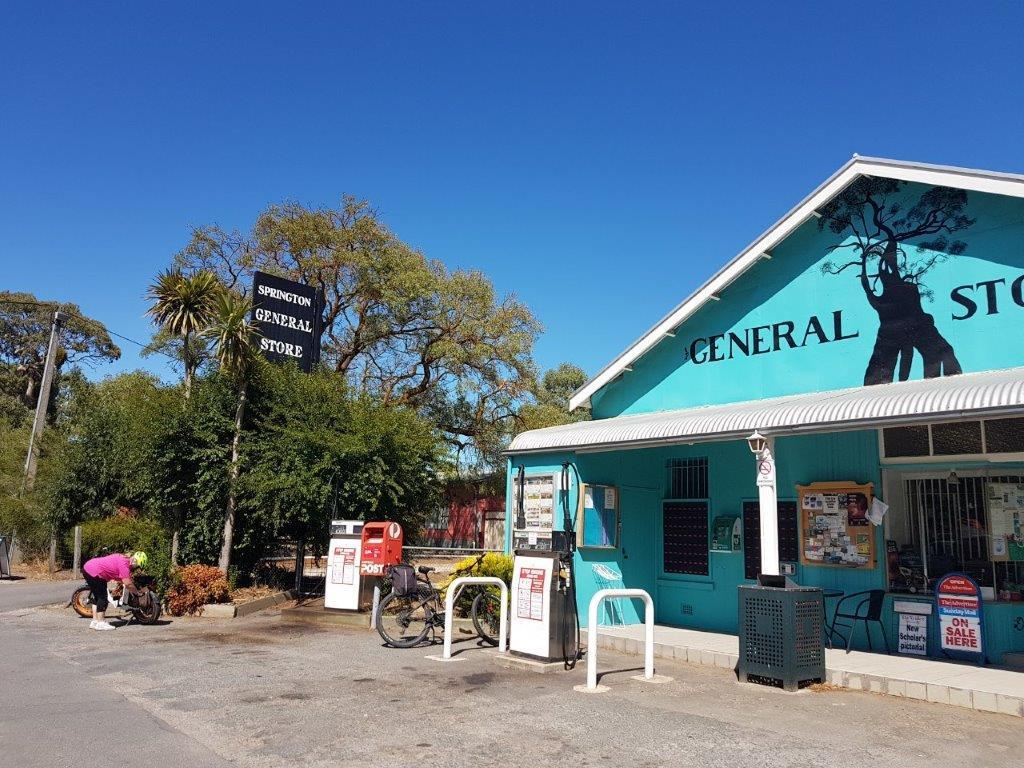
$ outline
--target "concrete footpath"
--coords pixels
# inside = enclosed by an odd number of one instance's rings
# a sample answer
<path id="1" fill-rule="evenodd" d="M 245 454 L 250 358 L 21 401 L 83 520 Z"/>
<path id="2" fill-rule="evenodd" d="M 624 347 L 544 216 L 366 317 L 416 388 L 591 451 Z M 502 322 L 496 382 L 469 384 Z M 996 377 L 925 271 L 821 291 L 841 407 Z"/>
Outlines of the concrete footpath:
<path id="1" fill-rule="evenodd" d="M 826 649 L 827 683 L 851 689 L 940 703 L 988 712 L 1024 717 L 1024 673 L 966 664 L 863 652 Z M 661 626 L 655 626 L 655 657 L 735 670 L 739 657 L 739 638 L 733 635 Z M 644 625 L 599 627 L 599 647 L 639 655 L 644 653 Z"/>

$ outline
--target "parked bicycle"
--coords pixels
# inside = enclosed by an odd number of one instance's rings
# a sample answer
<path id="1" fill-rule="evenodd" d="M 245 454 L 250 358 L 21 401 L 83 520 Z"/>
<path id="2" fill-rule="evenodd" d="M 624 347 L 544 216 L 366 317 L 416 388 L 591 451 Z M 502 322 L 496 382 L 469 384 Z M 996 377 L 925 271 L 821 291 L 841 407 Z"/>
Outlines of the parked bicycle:
<path id="1" fill-rule="evenodd" d="M 413 567 L 407 563 L 392 567 L 390 574 L 392 590 L 379 604 L 376 619 L 377 631 L 386 644 L 398 648 L 409 648 L 421 644 L 430 633 L 434 642 L 439 627 L 443 631 L 445 620 L 441 594 L 430 580 L 429 574 L 436 569 L 426 566 Z M 470 609 L 470 616 L 477 635 L 486 643 L 497 646 L 500 629 L 500 597 L 488 587 L 474 596 Z M 452 579 L 469 574 L 483 561 L 483 553 L 472 564 L 452 573 Z"/>
<path id="2" fill-rule="evenodd" d="M 129 621 L 134 620 L 141 624 L 155 624 L 160 618 L 162 609 L 160 596 L 154 588 L 154 578 L 139 574 L 133 577 L 138 591 L 138 595 L 131 594 L 118 582 L 108 583 L 108 606 L 117 607 L 124 611 Z M 89 585 L 83 585 L 75 589 L 69 604 L 80 617 L 87 618 L 93 617 Z"/>

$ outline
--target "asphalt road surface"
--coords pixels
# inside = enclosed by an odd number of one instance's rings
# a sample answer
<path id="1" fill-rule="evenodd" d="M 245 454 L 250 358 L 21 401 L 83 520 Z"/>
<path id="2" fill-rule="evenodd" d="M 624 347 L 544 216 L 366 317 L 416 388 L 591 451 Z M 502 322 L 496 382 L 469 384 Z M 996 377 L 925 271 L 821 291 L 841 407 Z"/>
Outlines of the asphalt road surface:
<path id="1" fill-rule="evenodd" d="M 849 691 L 789 693 L 738 683 L 729 671 L 661 662 L 657 672 L 675 677 L 674 682 L 656 686 L 629 679 L 640 660 L 603 651 L 601 664 L 610 693 L 578 694 L 571 687 L 585 680 L 585 669 L 542 675 L 499 668 L 489 652 L 464 642 L 457 645 L 459 661 L 441 663 L 424 657 L 441 649 L 387 650 L 371 632 L 284 623 L 275 613 L 234 620 L 190 619 L 153 627 L 125 626 L 114 632 L 93 632 L 68 609 L 36 608 L 0 615 L 0 681 L 0 763 L 17 768 L 63 766 L 297 766 L 501 766 L 505 768 L 553 766 L 838 766 L 850 768 L 1019 765 L 1021 719 Z"/>
<path id="2" fill-rule="evenodd" d="M 66 604 L 69 600 L 73 591 L 81 582 L 73 580 L 61 581 L 39 581 L 27 579 L 17 579 L 11 580 L 3 577 L 0 581 L 0 613 L 17 609 L 60 603 Z"/>

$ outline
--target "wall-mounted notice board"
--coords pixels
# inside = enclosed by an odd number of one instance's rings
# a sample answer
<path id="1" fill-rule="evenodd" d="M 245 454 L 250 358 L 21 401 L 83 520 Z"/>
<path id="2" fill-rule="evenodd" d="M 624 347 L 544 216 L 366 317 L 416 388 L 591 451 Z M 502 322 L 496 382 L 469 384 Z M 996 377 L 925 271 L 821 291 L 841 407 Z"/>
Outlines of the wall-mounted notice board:
<path id="1" fill-rule="evenodd" d="M 581 548 L 597 548 L 612 549 L 618 547 L 620 526 L 618 496 L 618 489 L 612 485 L 583 484 L 579 495 L 577 519 L 577 546 Z"/>
<path id="2" fill-rule="evenodd" d="M 873 483 L 861 484 L 851 482 L 821 482 L 803 486 L 797 486 L 802 535 L 801 546 L 801 563 L 809 565 L 872 569 L 876 562 L 874 527 L 866 515 L 873 501 Z"/>

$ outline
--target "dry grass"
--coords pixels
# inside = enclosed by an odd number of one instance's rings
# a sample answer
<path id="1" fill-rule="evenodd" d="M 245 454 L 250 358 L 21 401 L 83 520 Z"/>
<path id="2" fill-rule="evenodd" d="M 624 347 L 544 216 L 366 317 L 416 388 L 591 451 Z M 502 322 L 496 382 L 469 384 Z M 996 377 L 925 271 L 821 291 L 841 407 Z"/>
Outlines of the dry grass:
<path id="1" fill-rule="evenodd" d="M 845 692 L 852 689 L 830 683 L 816 683 L 807 687 L 807 690 L 814 692 Z"/>
<path id="2" fill-rule="evenodd" d="M 49 572 L 47 559 L 40 559 L 16 564 L 12 568 L 13 575 L 35 580 L 58 581 L 66 581 L 81 578 L 80 574 L 74 572 L 70 569 L 59 570 L 53 573 Z"/>
<path id="3" fill-rule="evenodd" d="M 252 586 L 232 590 L 229 595 L 230 602 L 237 604 L 248 602 L 280 592 L 280 589 L 264 586 Z"/>

